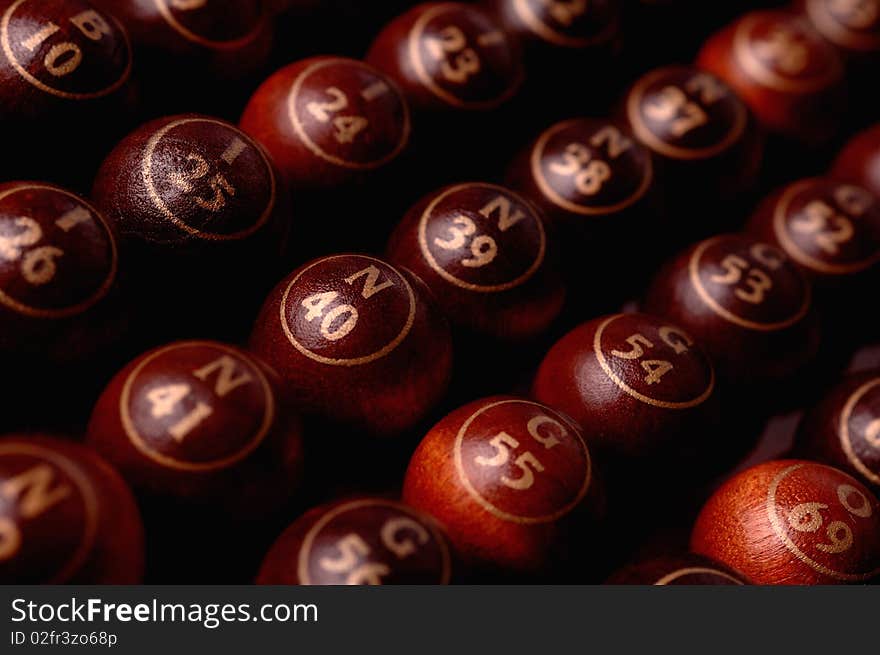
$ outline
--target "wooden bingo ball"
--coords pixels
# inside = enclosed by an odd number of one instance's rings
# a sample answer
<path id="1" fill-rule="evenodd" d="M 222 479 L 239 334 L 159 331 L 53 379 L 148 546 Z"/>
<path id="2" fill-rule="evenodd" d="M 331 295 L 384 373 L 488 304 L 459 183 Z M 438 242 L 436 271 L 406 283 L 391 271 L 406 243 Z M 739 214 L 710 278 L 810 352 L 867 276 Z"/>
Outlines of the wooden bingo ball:
<path id="1" fill-rule="evenodd" d="M 452 545 L 464 562 L 483 572 L 504 571 L 535 575 L 552 567 L 553 560 L 574 546 L 573 539 L 602 513 L 602 495 L 593 470 L 591 456 L 580 430 L 567 417 L 541 404 L 513 397 L 499 396 L 473 402 L 449 414 L 429 431 L 412 457 L 404 481 L 403 501 L 434 516 L 445 526 Z"/>
<path id="2" fill-rule="evenodd" d="M 837 48 L 849 60 L 871 59 L 874 64 L 880 52 L 880 0 L 795 0 L 795 5 L 806 17 L 818 33 Z"/>
<path id="3" fill-rule="evenodd" d="M 880 124 L 877 124 L 856 135 L 847 143 L 834 162 L 831 173 L 834 177 L 861 185 L 880 198 Z"/>
<path id="4" fill-rule="evenodd" d="M 759 238 L 778 247 L 800 268 L 819 285 L 840 287 L 869 272 L 880 260 L 880 201 L 864 188 L 823 177 L 795 182 L 773 194 L 758 207 L 749 224 L 749 230 Z"/>
<path id="5" fill-rule="evenodd" d="M 65 362 L 90 358 L 113 339 L 105 328 L 111 324 L 114 311 L 118 272 L 118 249 L 115 229 L 101 213 L 77 195 L 59 187 L 37 182 L 7 182 L 0 185 L 0 318 L 4 326 L 0 333 L 0 348 L 7 356 L 16 355 Z"/>
<path id="6" fill-rule="evenodd" d="M 157 104 L 160 114 L 175 96 L 178 102 L 182 94 L 192 106 L 193 102 L 205 104 L 204 110 L 215 110 L 249 78 L 260 73 L 268 62 L 273 40 L 271 13 L 265 2 L 249 0 L 94 0 L 95 4 L 114 15 L 128 28 L 137 55 L 135 67 L 139 76 L 145 80 L 147 100 Z M 174 91 L 169 97 L 169 85 L 173 85 Z M 211 104 L 203 103 L 207 97 Z"/>
<path id="7" fill-rule="evenodd" d="M 70 441 L 38 435 L 11 435 L 0 438 L 0 584 L 9 585 L 33 584 L 138 584 L 142 581 L 144 566 L 144 534 L 138 508 L 132 495 L 120 476 L 91 450 Z"/>
<path id="8" fill-rule="evenodd" d="M 334 189 L 364 180 L 370 173 L 386 167 L 396 160 L 408 145 L 410 133 L 410 118 L 408 106 L 395 83 L 378 70 L 358 60 L 336 57 L 314 57 L 287 66 L 270 77 L 256 92 L 249 102 L 241 120 L 242 129 L 264 145 L 294 188 L 307 190 Z"/>
<path id="9" fill-rule="evenodd" d="M 800 423 L 797 440 L 798 451 L 806 457 L 828 463 L 845 471 L 877 490 L 880 486 L 880 371 L 872 370 L 848 376 L 827 393 L 824 398 L 807 413 Z"/>
<path id="10" fill-rule="evenodd" d="M 644 301 L 644 311 L 663 317 L 686 330 L 705 348 L 714 363 L 721 378 L 733 384 L 759 384 L 788 379 L 810 362 L 817 349 L 818 321 L 811 307 L 812 296 L 810 283 L 795 265 L 779 249 L 746 235 L 728 234 L 714 237 L 696 244 L 666 264 L 651 284 Z"/>
<path id="11" fill-rule="evenodd" d="M 770 132 L 799 143 L 820 144 L 829 140 L 838 130 L 845 103 L 843 88 L 843 62 L 838 52 L 817 33 L 805 18 L 785 11 L 768 10 L 748 13 L 710 37 L 699 53 L 697 65 L 721 78 L 745 101 L 761 124 Z"/>
<path id="12" fill-rule="evenodd" d="M 79 183 L 82 170 L 91 166 L 90 155 L 101 151 L 129 115 L 134 103 L 131 79 L 132 55 L 125 30 L 114 18 L 84 0 L 59 0 L 50 3 L 33 0 L 0 0 L 0 130 L 6 147 L 17 154 L 2 166 L 8 180 L 30 175 Z M 99 113 L 103 116 L 99 130 L 95 129 L 94 116 Z"/>
<path id="13" fill-rule="evenodd" d="M 362 497 L 335 502 L 312 509 L 288 527 L 274 543 L 263 561 L 255 583 L 273 585 L 351 585 L 448 584 L 452 577 L 452 556 L 446 536 L 433 518 L 401 503 L 381 498 Z"/>
<path id="14" fill-rule="evenodd" d="M 96 205 L 119 228 L 134 280 L 152 298 L 161 290 L 163 303 L 181 316 L 204 312 L 222 313 L 223 320 L 214 322 L 219 327 L 236 322 L 229 302 L 248 303 L 241 284 L 242 270 L 248 271 L 249 285 L 272 283 L 291 221 L 286 187 L 263 148 L 233 125 L 201 115 L 182 115 L 154 120 L 131 133 L 106 157 L 93 184 L 92 197 Z"/>
<path id="15" fill-rule="evenodd" d="M 650 227 L 648 214 L 656 195 L 653 158 L 649 150 L 634 139 L 626 129 L 612 121 L 592 118 L 575 118 L 554 124 L 521 151 L 509 168 L 506 179 L 509 187 L 521 193 L 541 209 L 551 225 L 567 236 L 582 237 L 606 235 L 612 230 L 645 229 Z"/>
<path id="16" fill-rule="evenodd" d="M 691 539 L 691 550 L 726 565 L 739 572 L 755 585 L 792 584 L 799 585 L 857 583 L 869 580 L 880 572 L 880 502 L 858 481 L 835 468 L 802 460 L 779 460 L 760 464 L 736 475 L 715 492 L 702 509 L 694 527 Z"/>
<path id="17" fill-rule="evenodd" d="M 703 214 L 706 202 L 718 202 L 719 197 L 730 200 L 753 187 L 759 170 L 763 148 L 763 139 L 746 106 L 727 84 L 711 73 L 691 66 L 670 66 L 649 71 L 633 84 L 624 96 L 623 111 L 626 124 L 638 140 L 653 152 L 659 163 L 659 173 L 668 201 L 677 214 L 686 211 Z"/>
<path id="18" fill-rule="evenodd" d="M 531 339 L 546 331 L 562 310 L 565 294 L 563 282 L 555 269 L 542 214 L 524 198 L 502 187 L 483 183 L 467 183 L 443 188 L 428 195 L 411 208 L 391 236 L 387 250 L 390 261 L 413 272 L 425 281 L 440 306 L 455 324 L 479 335 L 509 341 L 523 341 Z"/>
<path id="19" fill-rule="evenodd" d="M 409 273 L 373 257 L 354 253 L 322 257 L 301 267 L 284 279 L 266 299 L 251 335 L 251 348 L 277 369 L 283 379 L 287 397 L 308 414 L 314 414 L 352 426 L 378 436 L 394 436 L 414 426 L 444 395 L 451 371 L 452 347 L 448 323 L 431 301 L 422 283 Z"/>
<path id="20" fill-rule="evenodd" d="M 701 556 L 690 553 L 667 555 L 643 560 L 629 564 L 613 574 L 605 583 L 609 585 L 653 585 L 657 586 L 674 585 L 702 586 L 707 585 L 742 585 L 749 584 L 735 572 L 720 564 Z"/>
<path id="21" fill-rule="evenodd" d="M 218 511 L 245 518 L 264 517 L 285 503 L 296 489 L 302 466 L 300 422 L 280 403 L 276 375 L 262 363 L 240 349 L 217 342 L 191 341 L 168 344 L 138 357 L 114 377 L 96 403 L 87 431 L 87 441 L 120 471 L 133 487 L 150 495 L 187 503 L 210 504 Z"/>
<path id="22" fill-rule="evenodd" d="M 537 400 L 562 412 L 574 419 L 589 436 L 591 445 L 616 455 L 642 457 L 660 455 L 674 457 L 689 448 L 695 440 L 704 438 L 714 402 L 715 378 L 713 366 L 705 352 L 686 332 L 663 319 L 643 314 L 618 314 L 593 320 L 574 329 L 550 349 L 540 366 L 533 385 L 533 395 Z"/>
<path id="23" fill-rule="evenodd" d="M 519 45 L 492 13 L 478 6 L 455 2 L 428 2 L 419 5 L 391 21 L 374 41 L 366 60 L 386 73 L 399 84 L 416 112 L 443 113 L 465 111 L 485 111 L 498 108 L 516 93 L 525 75 Z"/>

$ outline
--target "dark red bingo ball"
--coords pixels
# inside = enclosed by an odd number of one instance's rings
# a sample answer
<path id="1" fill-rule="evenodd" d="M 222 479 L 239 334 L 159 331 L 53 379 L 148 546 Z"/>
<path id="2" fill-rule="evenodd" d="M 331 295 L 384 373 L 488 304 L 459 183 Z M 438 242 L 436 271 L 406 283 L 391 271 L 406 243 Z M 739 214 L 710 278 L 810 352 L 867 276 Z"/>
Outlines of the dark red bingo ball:
<path id="1" fill-rule="evenodd" d="M 9 353 L 31 353 L 52 359 L 69 360 L 79 354 L 89 356 L 101 347 L 102 324 L 107 317 L 111 292 L 116 288 L 119 262 L 116 232 L 103 215 L 80 197 L 59 187 L 37 182 L 11 182 L 0 185 L 0 313 L 4 326 L 0 334 L 0 348 Z"/>
<path id="2" fill-rule="evenodd" d="M 642 314 L 621 314 L 597 319 L 576 328 L 553 346 L 541 364 L 534 382 L 533 393 L 536 399 L 565 413 L 576 421 L 595 446 L 618 455 L 642 457 L 653 455 L 675 456 L 706 437 L 704 429 L 708 426 L 715 393 L 715 373 L 709 357 L 687 332 L 664 319 Z"/>
<path id="3" fill-rule="evenodd" d="M 654 280 L 645 298 L 644 309 L 682 327 L 705 348 L 715 364 L 721 377 L 735 384 L 758 384 L 788 379 L 810 362 L 818 347 L 818 320 L 812 308 L 812 293 L 809 281 L 781 250 L 747 235 L 729 234 L 714 237 L 696 244 L 666 264 Z"/>
<path id="4" fill-rule="evenodd" d="M 306 412 L 351 425 L 377 435 L 396 435 L 415 425 L 437 403 L 446 390 L 451 370 L 452 348 L 448 323 L 430 300 L 428 292 L 414 276 L 379 259 L 367 255 L 345 254 L 320 258 L 301 267 L 281 282 L 268 297 L 252 331 L 251 348 L 280 372 L 287 397 Z"/>
<path id="5" fill-rule="evenodd" d="M 390 22 L 374 41 L 366 60 L 398 82 L 416 112 L 476 111 L 496 109 L 517 92 L 525 74 L 519 45 L 492 13 L 478 6 L 453 2 L 427 2 L 419 5 Z"/>
<path id="6" fill-rule="evenodd" d="M 190 503 L 211 503 L 215 509 L 246 518 L 263 517 L 284 504 L 297 489 L 302 467 L 301 429 L 298 419 L 283 406 L 277 388 L 277 376 L 261 362 L 240 349 L 217 342 L 176 342 L 140 356 L 114 377 L 97 402 L 87 432 L 88 442 L 114 465 L 134 487 L 153 495 Z"/>
<path id="7" fill-rule="evenodd" d="M 479 334 L 509 341 L 526 340 L 543 333 L 561 313 L 566 289 L 547 252 L 551 250 L 542 214 L 524 198 L 502 187 L 483 183 L 467 183 L 441 189 L 428 195 L 411 208 L 390 238 L 387 251 L 390 261 L 413 272 L 425 281 L 440 306 L 455 324 Z"/>
<path id="8" fill-rule="evenodd" d="M 142 580 L 144 565 L 144 534 L 139 512 L 131 493 L 120 476 L 91 450 L 66 440 L 32 435 L 17 435 L 0 438 L 0 584 L 139 584 Z"/>
<path id="9" fill-rule="evenodd" d="M 452 557 L 446 536 L 434 519 L 401 503 L 379 498 L 359 498 L 332 503 L 313 509 L 293 523 L 275 542 L 264 559 L 256 584 L 287 585 L 345 585 L 448 584 L 452 577 Z"/>
<path id="10" fill-rule="evenodd" d="M 798 181 L 775 193 L 762 203 L 750 220 L 749 230 L 758 237 L 781 248 L 792 261 L 819 284 L 838 287 L 844 283 L 851 283 L 871 271 L 880 260 L 880 202 L 873 194 L 861 187 L 822 177 Z"/>
<path id="11" fill-rule="evenodd" d="M 408 145 L 410 134 L 410 118 L 408 105 L 394 82 L 376 69 L 358 60 L 335 57 L 316 57 L 286 66 L 264 82 L 251 99 L 241 120 L 241 128 L 265 146 L 293 187 L 308 190 L 333 188 L 363 179 L 371 172 L 386 167 L 396 160 Z"/>

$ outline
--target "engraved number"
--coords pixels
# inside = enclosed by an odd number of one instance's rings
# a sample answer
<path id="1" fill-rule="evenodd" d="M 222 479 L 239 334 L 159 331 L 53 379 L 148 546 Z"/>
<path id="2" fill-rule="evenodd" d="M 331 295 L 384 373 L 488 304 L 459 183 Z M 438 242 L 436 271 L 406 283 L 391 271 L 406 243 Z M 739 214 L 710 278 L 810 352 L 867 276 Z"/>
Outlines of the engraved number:
<path id="1" fill-rule="evenodd" d="M 500 481 L 507 487 L 518 491 L 530 489 L 535 483 L 535 474 L 544 472 L 545 468 L 532 452 L 526 451 L 517 456 L 513 464 L 520 472 L 520 476 L 512 477 L 502 474 Z M 478 455 L 473 459 L 478 466 L 498 468 L 507 465 L 510 461 L 512 452 L 521 446 L 519 441 L 503 430 L 489 441 L 489 445 L 493 447 L 494 453 L 490 456 Z M 553 435 L 543 436 L 539 430 L 543 425 L 552 425 L 558 430 L 561 436 L 566 435 L 567 431 L 561 424 L 549 417 L 542 415 L 538 415 L 530 420 L 527 425 L 527 430 L 532 438 L 548 450 L 560 444 L 560 439 Z"/>
<path id="2" fill-rule="evenodd" d="M 635 360 L 643 358 L 647 350 L 655 347 L 654 343 L 639 332 L 627 338 L 625 342 L 632 347 L 627 351 L 615 350 L 611 351 L 611 355 L 620 359 Z M 693 342 L 686 334 L 671 326 L 665 326 L 659 329 L 659 335 L 664 342 L 673 349 L 676 354 L 682 354 L 688 351 Z M 641 366 L 647 374 L 644 379 L 648 385 L 660 383 L 665 375 L 674 369 L 674 365 L 668 360 L 651 360 L 641 361 Z"/>
<path id="3" fill-rule="evenodd" d="M 339 557 L 321 557 L 318 562 L 321 568 L 331 573 L 346 574 L 346 585 L 382 585 L 382 578 L 390 574 L 391 570 L 387 565 L 375 562 L 365 561 L 372 551 L 369 546 L 358 534 L 352 533 L 340 539 L 335 545 L 339 552 Z M 415 521 L 406 517 L 398 517 L 387 520 L 380 530 L 380 538 L 382 543 L 397 559 L 402 560 L 417 552 L 419 546 L 427 543 L 430 538 L 428 531 L 421 525 Z"/>
<path id="4" fill-rule="evenodd" d="M 566 147 L 562 163 L 557 162 L 551 163 L 549 167 L 552 172 L 562 176 L 573 177 L 577 191 L 583 195 L 590 196 L 594 195 L 601 190 L 605 182 L 613 176 L 610 166 L 604 161 L 592 158 L 592 154 L 589 148 L 579 143 L 571 143 Z"/>
<path id="5" fill-rule="evenodd" d="M 792 222 L 792 228 L 797 232 L 813 236 L 815 242 L 822 250 L 831 255 L 839 254 L 841 244 L 849 242 L 855 236 L 855 229 L 852 221 L 848 218 L 823 201 L 817 200 L 809 203 L 798 218 Z"/>
<path id="6" fill-rule="evenodd" d="M 315 101 L 308 103 L 307 110 L 319 122 L 326 123 L 331 121 L 331 114 L 335 114 L 349 108 L 349 99 L 343 91 L 336 87 L 329 87 L 324 92 L 333 99 L 329 102 L 319 102 Z M 369 126 L 369 120 L 362 116 L 349 115 L 347 116 L 338 116 L 332 119 L 332 123 L 335 131 L 334 136 L 339 143 L 344 144 L 353 142 L 357 136 Z"/>
<path id="7" fill-rule="evenodd" d="M 830 508 L 827 504 L 816 502 L 806 502 L 798 505 L 791 509 L 787 517 L 789 525 L 798 532 L 815 533 L 823 527 L 824 522 L 821 512 Z M 826 526 L 825 533 L 829 543 L 819 543 L 815 546 L 820 551 L 831 554 L 842 553 L 851 548 L 854 542 L 853 532 L 849 525 L 842 521 L 832 521 Z M 837 496 L 841 504 L 850 515 L 860 518 L 869 518 L 874 512 L 867 497 L 860 491 L 851 485 L 843 484 L 837 487 Z M 860 500 L 857 504 L 852 504 L 849 499 L 854 495 Z"/>
<path id="8" fill-rule="evenodd" d="M 28 217 L 18 217 L 12 223 L 22 230 L 13 236 L 0 235 L 0 259 L 11 261 L 21 260 L 21 272 L 24 279 L 32 285 L 41 286 L 53 280 L 57 272 L 56 260 L 65 254 L 62 250 L 53 246 L 40 246 L 24 253 L 24 249 L 37 244 L 44 238 L 43 230 L 37 221 Z M 68 212 L 54 222 L 65 233 L 81 224 L 92 220 L 91 213 L 82 206 Z"/>
<path id="9" fill-rule="evenodd" d="M 43 60 L 43 64 L 47 72 L 54 76 L 59 78 L 67 76 L 77 70 L 83 61 L 83 52 L 79 45 L 70 41 L 56 44 L 49 49 Z M 92 41 L 100 41 L 103 37 L 113 34 L 110 26 L 104 18 L 94 10 L 86 10 L 70 18 L 69 21 L 87 38 Z M 24 40 L 21 45 L 32 53 L 48 39 L 62 29 L 57 24 L 50 22 Z"/>
<path id="10" fill-rule="evenodd" d="M 192 372 L 193 376 L 205 383 L 215 372 L 217 377 L 213 390 L 217 397 L 222 398 L 241 386 L 253 381 L 251 374 L 245 370 L 239 370 L 239 362 L 227 355 L 225 355 Z M 151 407 L 151 416 L 157 419 L 173 415 L 182 401 L 191 393 L 192 389 L 188 383 L 178 383 L 155 387 L 145 395 Z M 199 401 L 192 410 L 168 428 L 169 433 L 175 441 L 182 442 L 186 437 L 191 432 L 213 413 L 213 409 L 209 404 Z"/>
<path id="11" fill-rule="evenodd" d="M 472 48 L 468 47 L 467 37 L 458 27 L 449 26 L 441 30 L 438 37 L 429 38 L 426 42 L 427 49 L 433 58 L 438 61 L 442 61 L 441 72 L 444 78 L 451 83 L 460 84 L 465 84 L 470 76 L 477 73 L 481 70 L 481 63 L 477 52 Z M 451 62 L 449 56 L 453 56 Z"/>
<path id="12" fill-rule="evenodd" d="M 308 310 L 305 317 L 309 323 L 321 317 L 320 329 L 321 335 L 329 341 L 337 341 L 349 335 L 355 328 L 359 319 L 359 311 L 351 304 L 340 304 L 330 309 L 331 305 L 338 299 L 339 293 L 335 291 L 328 291 L 314 294 L 306 298 L 301 302 L 301 306 Z M 366 278 L 360 294 L 365 300 L 395 285 L 390 279 L 379 283 L 381 272 L 376 266 L 372 265 L 344 279 L 348 285 L 354 285 L 356 281 L 362 277 Z"/>
<path id="13" fill-rule="evenodd" d="M 72 490 L 67 484 L 56 484 L 56 473 L 48 464 L 39 464 L 0 483 L 0 497 L 7 506 L 17 502 L 18 515 L 24 519 L 35 519 L 69 496 Z M 21 531 L 16 522 L 7 516 L 1 516 L 0 521 L 0 562 L 11 559 L 19 551 L 22 541 Z"/>
<path id="14" fill-rule="evenodd" d="M 728 255 L 722 261 L 720 265 L 724 272 L 710 276 L 711 281 L 720 284 L 733 286 L 738 285 L 742 282 L 746 288 L 738 287 L 735 291 L 735 295 L 743 301 L 753 304 L 761 304 L 765 300 L 767 292 L 773 289 L 773 282 L 769 275 L 764 271 L 751 265 L 747 260 L 738 255 Z M 757 244 L 751 248 L 751 254 L 754 259 L 771 270 L 777 270 L 784 261 L 763 244 Z"/>
<path id="15" fill-rule="evenodd" d="M 690 100 L 683 90 L 677 87 L 669 85 L 649 100 L 644 109 L 646 116 L 650 119 L 661 123 L 668 124 L 671 132 L 675 137 L 682 137 L 690 131 L 707 123 L 708 118 L 704 110 L 696 103 Z"/>
<path id="16" fill-rule="evenodd" d="M 435 245 L 445 250 L 459 250 L 466 246 L 469 238 L 473 237 L 470 242 L 470 247 L 471 256 L 461 260 L 461 265 L 472 268 L 477 268 L 488 265 L 494 261 L 498 253 L 498 246 L 496 241 L 493 237 L 486 235 L 477 235 L 477 226 L 473 219 L 463 215 L 453 218 L 452 225 L 446 229 L 452 237 L 444 239 L 437 237 L 433 240 Z M 483 207 L 479 213 L 488 220 L 498 211 L 498 230 L 504 233 L 526 217 L 521 210 L 514 210 L 511 200 L 503 196 L 499 195 Z"/>

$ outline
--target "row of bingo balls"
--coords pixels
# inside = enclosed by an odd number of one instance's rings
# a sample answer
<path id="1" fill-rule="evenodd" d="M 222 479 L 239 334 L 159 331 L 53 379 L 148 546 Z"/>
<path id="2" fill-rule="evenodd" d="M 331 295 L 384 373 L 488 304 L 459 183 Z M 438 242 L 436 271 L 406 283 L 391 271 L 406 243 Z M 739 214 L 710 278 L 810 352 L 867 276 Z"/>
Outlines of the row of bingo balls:
<path id="1" fill-rule="evenodd" d="M 435 582 L 450 579 L 450 547 L 467 570 L 537 573 L 599 527 L 604 494 L 588 448 L 627 457 L 686 450 L 685 437 L 705 437 L 717 398 L 714 366 L 688 333 L 710 323 L 710 332 L 727 334 L 720 347 L 762 354 L 749 365 L 752 373 L 769 375 L 792 362 L 771 357 L 811 333 L 800 311 L 810 287 L 779 250 L 748 237 L 732 235 L 705 241 L 685 258 L 685 275 L 665 275 L 688 301 L 687 332 L 666 319 L 637 314 L 603 317 L 577 328 L 553 347 L 540 367 L 533 390 L 536 401 L 507 397 L 479 401 L 452 413 L 431 430 L 412 458 L 404 487 L 403 500 L 437 518 L 443 529 L 392 502 L 360 499 L 309 513 L 284 534 L 266 560 L 260 581 L 365 582 L 421 579 L 426 557 Z M 339 254 L 313 261 L 288 276 L 267 299 L 250 342 L 257 356 L 214 342 L 180 342 L 146 353 L 115 377 L 94 408 L 86 439 L 141 493 L 212 504 L 235 516 L 266 516 L 293 494 L 302 469 L 302 434 L 286 401 L 360 426 L 365 433 L 396 433 L 413 425 L 442 396 L 449 373 L 451 346 L 448 328 L 420 279 L 375 257 Z M 710 500 L 696 526 L 693 549 L 727 563 L 754 582 L 863 580 L 871 577 L 878 561 L 877 501 L 865 486 L 840 471 L 801 461 L 761 465 L 733 479 Z M 9 514 L 4 523 L 7 562 L 60 562 L 55 579 L 114 581 L 138 579 L 140 525 L 130 496 L 116 475 L 80 447 L 39 437 L 4 441 Z M 864 478 L 878 435 L 874 377 L 834 390 L 824 415 L 805 422 L 805 432 L 820 425 L 840 426 L 838 463 Z M 775 312 L 781 305 L 797 311 L 767 329 L 753 329 L 765 315 L 737 315 L 759 294 Z M 121 541 L 133 561 L 121 579 L 114 566 L 129 560 L 102 558 Z M 11 580 L 33 579 L 34 570 L 19 563 L 9 566 Z M 778 536 L 778 549 L 758 557 L 750 549 L 768 546 L 767 534 Z M 375 533 L 364 529 L 354 510 L 375 516 Z M 737 534 L 726 523 L 747 515 L 756 517 Z M 59 525 L 70 526 L 69 540 L 55 539 Z M 478 214 L 486 200 L 478 196 L 469 212 Z M 726 380 L 737 380 L 727 365 L 718 369 Z M 824 429 L 817 431 L 822 444 L 833 446 Z M 473 189 L 456 201 L 474 200 Z"/>
<path id="2" fill-rule="evenodd" d="M 276 376 L 252 354 L 215 342 L 181 342 L 150 352 L 129 365 L 101 396 L 88 431 L 87 446 L 46 436 L 8 436 L 0 440 L 0 474 L 4 503 L 0 521 L 0 576 L 4 583 L 137 583 L 143 578 L 145 534 L 127 481 L 142 494 L 161 496 L 194 508 L 209 506 L 239 519 L 258 520 L 295 491 L 302 464 L 301 429 L 278 401 Z M 475 402 L 454 411 L 430 429 L 409 463 L 401 502 L 378 497 L 351 497 L 309 510 L 284 531 L 264 558 L 256 581 L 273 584 L 442 584 L 463 580 L 510 579 L 535 580 L 566 564 L 594 565 L 601 556 L 604 486 L 580 427 L 564 414 L 537 401 L 500 395 Z M 756 466 L 733 477 L 709 498 L 695 523 L 689 552 L 637 562 L 614 574 L 609 582 L 647 584 L 824 584 L 869 581 L 880 568 L 880 503 L 866 486 L 841 470 L 807 460 L 778 460 Z M 865 414 L 876 416 L 880 375 L 842 384 L 804 425 L 807 434 L 820 425 L 851 446 L 862 447 L 879 433 L 877 419 L 865 426 Z M 671 343 L 682 346 L 683 333 L 647 317 L 631 316 L 621 320 L 661 326 Z M 561 579 L 572 583 L 590 580 L 588 569 L 568 567 Z"/>

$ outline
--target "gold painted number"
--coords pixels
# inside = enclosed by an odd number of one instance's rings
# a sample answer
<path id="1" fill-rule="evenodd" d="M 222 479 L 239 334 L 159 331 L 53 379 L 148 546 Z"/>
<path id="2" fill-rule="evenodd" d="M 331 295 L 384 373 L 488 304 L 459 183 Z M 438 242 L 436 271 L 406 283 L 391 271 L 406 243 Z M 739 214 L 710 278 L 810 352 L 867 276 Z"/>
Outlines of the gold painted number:
<path id="1" fill-rule="evenodd" d="M 321 568 L 331 573 L 346 574 L 346 585 L 382 585 L 382 578 L 390 574 L 391 570 L 387 565 L 375 562 L 365 561 L 372 551 L 369 546 L 358 534 L 350 533 L 337 542 L 336 547 L 339 551 L 339 557 L 323 557 L 318 561 Z M 387 520 L 380 530 L 380 538 L 383 544 L 397 559 L 402 560 L 416 553 L 420 545 L 426 544 L 431 537 L 422 525 L 406 517 L 398 517 Z"/>
<path id="2" fill-rule="evenodd" d="M 874 419 L 867 427 L 865 433 L 865 438 L 870 446 L 880 449 L 880 419 Z"/>
<path id="3" fill-rule="evenodd" d="M 307 104 L 307 111 L 318 121 L 324 123 L 331 122 L 331 114 L 336 114 L 349 108 L 349 100 L 347 95 L 336 87 L 328 87 L 324 93 L 333 99 L 329 102 L 320 102 L 314 101 Z M 348 115 L 332 117 L 332 124 L 334 128 L 334 136 L 339 143 L 343 144 L 352 143 L 359 134 L 369 127 L 369 120 L 362 116 Z"/>
<path id="4" fill-rule="evenodd" d="M 575 189 L 584 196 L 592 196 L 599 192 L 603 186 L 612 176 L 611 168 L 606 162 L 598 159 L 593 159 L 590 149 L 580 143 L 571 143 L 566 147 L 562 162 L 555 162 L 550 164 L 550 170 L 559 175 L 574 178 Z"/>
<path id="5" fill-rule="evenodd" d="M 329 341 L 337 341 L 349 335 L 355 328 L 359 319 L 359 311 L 351 304 L 341 304 L 329 309 L 339 296 L 339 292 L 329 291 L 311 295 L 301 302 L 301 306 L 307 310 L 305 321 L 312 322 L 321 317 L 320 329 L 321 335 Z M 347 284 L 352 285 L 360 278 L 366 278 L 360 295 L 366 300 L 383 291 L 394 286 L 392 280 L 386 280 L 380 283 L 381 270 L 372 265 L 344 279 Z"/>
<path id="6" fill-rule="evenodd" d="M 240 364 L 230 356 L 225 355 L 192 372 L 193 377 L 205 382 L 216 373 L 213 391 L 218 398 L 222 398 L 241 386 L 253 381 L 251 374 L 245 370 L 239 370 Z M 187 382 L 160 386 L 150 390 L 146 395 L 151 407 L 151 416 L 158 419 L 173 415 L 182 401 L 191 393 L 192 389 Z M 168 428 L 169 433 L 175 441 L 180 442 L 214 412 L 210 404 L 198 401 L 194 409 Z"/>
<path id="7" fill-rule="evenodd" d="M 734 294 L 743 301 L 753 304 L 761 304 L 765 300 L 767 292 L 773 289 L 773 281 L 765 271 L 753 266 L 745 259 L 737 255 L 728 255 L 722 261 L 720 265 L 724 272 L 710 276 L 711 281 L 720 284 L 732 286 L 742 283 L 746 287 L 738 286 Z M 750 249 L 752 257 L 770 270 L 777 270 L 784 261 L 764 244 L 757 244 Z"/>
<path id="8" fill-rule="evenodd" d="M 588 0 L 542 0 L 543 4 L 547 7 L 548 12 L 556 22 L 565 27 L 570 27 L 576 19 L 584 15 L 588 7 Z"/>
<path id="9" fill-rule="evenodd" d="M 706 113 L 699 105 L 692 101 L 688 97 L 680 88 L 671 85 L 666 87 L 658 94 L 650 99 L 645 108 L 645 115 L 652 120 L 669 125 L 670 132 L 676 137 L 681 137 L 696 128 L 706 124 L 708 120 Z"/>
<path id="10" fill-rule="evenodd" d="M 513 464 L 520 472 L 520 476 L 512 477 L 502 474 L 500 480 L 506 487 L 519 491 L 526 490 L 532 487 L 535 481 L 535 474 L 544 472 L 545 468 L 532 452 L 526 451 L 517 456 Z M 493 447 L 494 453 L 490 456 L 479 455 L 474 458 L 475 463 L 480 466 L 496 468 L 506 466 L 510 461 L 512 452 L 521 446 L 519 441 L 503 430 L 489 441 L 489 445 Z M 554 435 L 545 436 L 540 430 L 544 425 L 553 425 L 561 437 L 567 434 L 566 429 L 552 418 L 542 415 L 538 415 L 530 420 L 527 425 L 527 429 L 531 437 L 548 451 L 560 444 L 560 439 Z"/>
<path id="11" fill-rule="evenodd" d="M 627 338 L 625 342 L 632 347 L 627 351 L 613 350 L 610 355 L 621 359 L 634 360 L 644 358 L 647 349 L 653 349 L 656 345 L 639 332 Z M 693 342 L 688 335 L 671 326 L 664 326 L 659 330 L 660 338 L 678 354 L 682 354 L 688 351 Z M 667 373 L 675 369 L 671 361 L 651 359 L 640 362 L 641 366 L 646 373 L 644 380 L 648 385 L 658 384 Z"/>
<path id="12" fill-rule="evenodd" d="M 467 38 L 460 28 L 453 26 L 449 26 L 441 30 L 438 37 L 430 38 L 426 41 L 427 50 L 435 60 L 442 61 L 441 72 L 444 78 L 451 83 L 460 84 L 466 83 L 470 76 L 478 73 L 481 69 L 481 63 L 477 52 L 468 46 Z"/>

